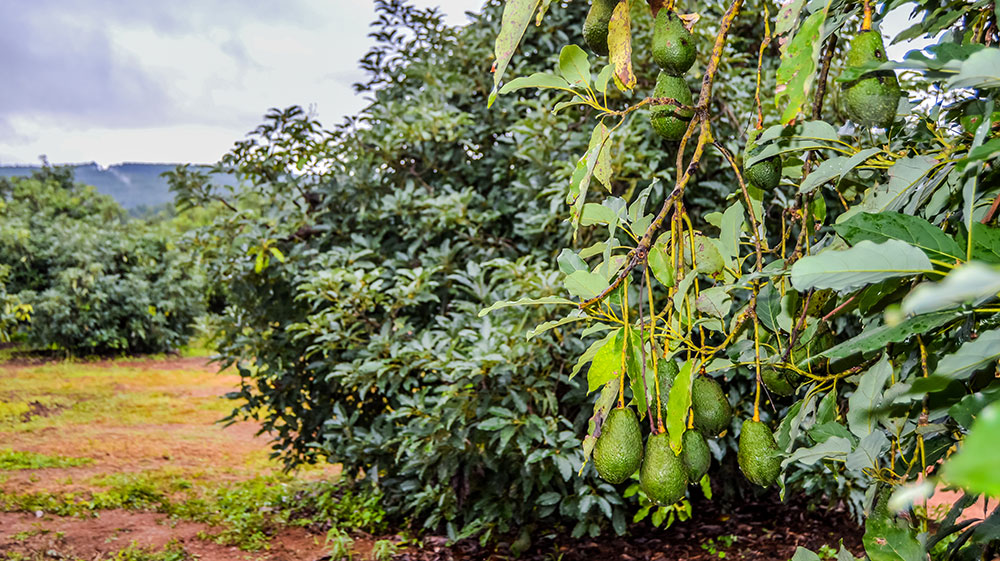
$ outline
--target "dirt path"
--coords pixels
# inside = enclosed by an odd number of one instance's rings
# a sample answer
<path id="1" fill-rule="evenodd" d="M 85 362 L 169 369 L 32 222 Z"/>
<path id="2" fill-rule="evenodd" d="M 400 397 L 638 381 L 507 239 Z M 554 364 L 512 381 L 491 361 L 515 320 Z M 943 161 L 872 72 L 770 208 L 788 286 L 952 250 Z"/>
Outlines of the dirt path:
<path id="1" fill-rule="evenodd" d="M 231 410 L 231 404 L 221 397 L 238 387 L 239 376 L 219 373 L 202 358 L 172 358 L 164 360 L 131 360 L 82 363 L 0 364 L 0 452 L 24 453 L 59 464 L 71 460 L 87 462 L 83 465 L 0 471 L 0 492 L 12 497 L 39 494 L 80 497 L 107 491 L 126 481 L 172 489 L 190 485 L 215 486 L 280 473 L 280 465 L 269 459 L 270 441 L 255 422 L 239 422 L 226 427 L 216 422 Z M 268 550 L 254 554 L 198 537 L 219 531 L 205 524 L 169 519 L 166 515 L 132 510 L 101 510 L 96 517 L 60 517 L 41 511 L 36 513 L 0 512 L 0 559 L 59 555 L 66 559 L 104 559 L 127 547 L 151 548 L 180 547 L 190 556 L 206 560 L 309 560 L 324 557 L 323 537 L 300 528 L 284 528 L 272 537 Z M 300 474 L 301 478 L 336 480 L 340 471 L 333 466 Z"/>

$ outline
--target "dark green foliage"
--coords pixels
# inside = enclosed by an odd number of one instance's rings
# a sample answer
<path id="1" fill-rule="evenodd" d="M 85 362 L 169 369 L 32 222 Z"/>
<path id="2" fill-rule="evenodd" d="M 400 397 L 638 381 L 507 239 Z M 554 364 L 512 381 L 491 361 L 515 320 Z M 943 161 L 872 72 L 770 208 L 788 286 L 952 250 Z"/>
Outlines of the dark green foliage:
<path id="1" fill-rule="evenodd" d="M 593 453 L 595 467 L 599 475 L 605 480 L 613 484 L 621 483 L 630 477 L 639 467 L 642 457 L 642 436 L 637 417 L 632 409 L 624 408 L 614 408 L 609 414 L 603 425 L 601 433 L 597 440 Z"/>
<path id="2" fill-rule="evenodd" d="M 688 479 L 687 469 L 680 456 L 676 455 L 670 446 L 668 433 L 664 432 L 649 437 L 640 472 L 640 485 L 647 496 L 653 502 L 660 505 L 671 505 L 685 496 Z"/>
<path id="3" fill-rule="evenodd" d="M 148 231 L 144 223 L 128 221 L 123 209 L 109 197 L 97 194 L 93 187 L 74 183 L 71 170 L 44 168 L 31 178 L 0 179 L 0 243 L 0 266 L 7 271 L 6 290 L 15 294 L 22 304 L 32 306 L 31 321 L 23 329 L 31 346 L 58 349 L 77 354 L 96 354 L 160 352 L 183 345 L 192 336 L 192 324 L 203 306 L 201 277 L 192 257 L 178 250 L 166 236 Z"/>
<path id="4" fill-rule="evenodd" d="M 671 10 L 661 9 L 655 19 L 652 46 L 652 55 L 654 62 L 668 74 L 674 76 L 682 76 L 690 69 L 696 58 L 696 51 L 692 34 L 685 28 L 683 22 L 677 14 Z"/>
<path id="5" fill-rule="evenodd" d="M 654 105 L 650 112 L 650 118 L 653 129 L 664 139 L 674 141 L 681 139 L 686 131 L 692 112 L 678 107 L 672 104 Z M 665 71 L 661 71 L 657 78 L 653 97 L 672 99 L 685 106 L 691 106 L 693 102 L 692 94 L 684 78 L 670 75 Z"/>
<path id="6" fill-rule="evenodd" d="M 845 107 L 851 120 L 865 127 L 889 127 L 895 118 L 899 99 L 902 94 L 899 83 L 893 70 L 867 72 L 860 79 L 846 83 L 844 93 Z M 878 31 L 867 31 L 859 34 L 851 42 L 846 59 L 847 68 L 856 67 L 872 61 L 886 61 L 885 49 L 881 35 Z"/>
<path id="7" fill-rule="evenodd" d="M 728 428 L 732 418 L 732 408 L 726 396 L 718 382 L 711 378 L 704 376 L 697 376 L 692 384 L 692 409 L 694 426 L 706 436 L 712 437 L 717 435 Z"/>
<path id="8" fill-rule="evenodd" d="M 754 163 L 746 171 L 746 179 L 752 184 L 758 188 L 768 190 L 777 187 L 780 182 L 782 169 L 780 157 L 774 156 Z"/>
<path id="9" fill-rule="evenodd" d="M 613 11 L 619 0 L 591 0 L 591 5 L 583 25 L 583 36 L 587 45 L 595 54 L 604 56 L 609 54 L 608 41 L 608 27 Z"/>
<path id="10" fill-rule="evenodd" d="M 687 472 L 689 481 L 693 483 L 700 481 L 703 476 L 707 473 L 710 466 L 711 457 L 707 442 L 704 436 L 698 430 L 686 430 L 683 435 L 682 442 L 682 450 L 681 457 Z"/>
<path id="11" fill-rule="evenodd" d="M 769 427 L 762 422 L 748 419 L 743 423 L 741 432 L 739 436 L 738 461 L 740 468 L 749 481 L 763 487 L 767 487 L 774 483 L 780 473 L 781 463 L 774 437 Z"/>

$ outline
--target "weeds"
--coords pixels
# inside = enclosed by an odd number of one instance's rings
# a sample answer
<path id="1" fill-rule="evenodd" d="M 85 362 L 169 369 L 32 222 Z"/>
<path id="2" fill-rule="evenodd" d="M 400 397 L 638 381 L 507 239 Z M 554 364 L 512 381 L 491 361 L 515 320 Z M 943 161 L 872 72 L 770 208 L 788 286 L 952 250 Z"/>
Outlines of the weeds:
<path id="1" fill-rule="evenodd" d="M 32 469 L 77 467 L 94 462 L 89 458 L 79 458 L 59 456 L 53 456 L 23 451 L 18 451 L 9 448 L 0 450 L 0 471 L 6 471 Z"/>

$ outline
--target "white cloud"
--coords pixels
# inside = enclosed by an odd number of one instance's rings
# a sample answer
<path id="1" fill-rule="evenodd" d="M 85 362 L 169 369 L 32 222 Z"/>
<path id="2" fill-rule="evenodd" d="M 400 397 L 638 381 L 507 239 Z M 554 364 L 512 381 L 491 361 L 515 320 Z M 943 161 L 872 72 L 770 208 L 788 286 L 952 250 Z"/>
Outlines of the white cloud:
<path id="1" fill-rule="evenodd" d="M 297 0 L 252 5 L 233 0 L 177 0 L 169 3 L 123 0 L 98 0 L 86 3 L 69 0 L 12 1 L 4 9 L 6 23 L 0 20 L 0 64 L 8 71 L 0 102 L 0 164 L 35 163 L 41 153 L 54 162 L 96 161 L 103 165 L 126 161 L 212 162 L 257 125 L 266 109 L 297 104 L 313 107 L 324 124 L 331 125 L 363 108 L 366 102 L 354 93 L 352 84 L 365 78 L 356 63 L 371 45 L 369 22 L 374 18 L 373 3 L 356 0 Z M 468 22 L 463 12 L 480 8 L 479 0 L 415 0 L 416 6 L 440 6 L 451 25 Z"/>

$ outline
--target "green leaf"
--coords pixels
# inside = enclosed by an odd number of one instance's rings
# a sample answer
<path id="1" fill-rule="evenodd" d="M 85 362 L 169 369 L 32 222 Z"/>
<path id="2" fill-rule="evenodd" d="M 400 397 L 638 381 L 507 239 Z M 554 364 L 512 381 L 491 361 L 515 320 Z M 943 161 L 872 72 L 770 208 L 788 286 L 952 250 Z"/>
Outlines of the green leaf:
<path id="1" fill-rule="evenodd" d="M 540 334 L 557 327 L 571 323 L 591 319 L 582 310 L 574 310 L 568 315 L 562 318 L 545 322 L 537 326 L 528 332 L 526 338 L 530 340 Z"/>
<path id="2" fill-rule="evenodd" d="M 524 306 L 529 305 L 560 304 L 577 306 L 577 303 L 562 297 L 550 296 L 539 298 L 522 298 L 515 301 L 503 301 L 497 302 L 479 312 L 479 317 L 483 317 L 491 312 L 502 308 Z"/>
<path id="3" fill-rule="evenodd" d="M 1000 87 L 1000 49 L 994 48 L 986 48 L 972 54 L 961 64 L 958 74 L 948 81 L 949 88 L 993 88 Z"/>
<path id="4" fill-rule="evenodd" d="M 636 85 L 636 77 L 633 71 L 632 60 L 630 2 L 618 2 L 613 11 L 608 28 L 608 34 L 609 58 L 615 69 L 613 77 L 618 88 L 623 91 L 630 90 Z"/>
<path id="5" fill-rule="evenodd" d="M 893 277 L 917 275 L 932 271 L 932 265 L 923 251 L 907 243 L 897 240 L 888 240 L 880 244 L 866 240 L 858 243 L 851 249 L 837 251 L 833 250 L 823 252 L 817 255 L 804 257 L 795 263 L 791 269 L 791 280 L 794 287 L 801 292 L 813 288 L 830 288 L 836 290 L 852 289 Z"/>
<path id="6" fill-rule="evenodd" d="M 780 333 L 780 323 L 779 319 L 782 313 L 781 296 L 774 286 L 775 285 L 769 283 L 762 288 L 759 293 L 755 310 L 758 318 L 765 328 L 774 333 Z"/>
<path id="7" fill-rule="evenodd" d="M 995 297 L 1000 291 L 1000 271 L 979 262 L 974 261 L 955 268 L 941 281 L 934 283 L 929 282 L 918 285 L 901 302 L 901 310 L 905 315 L 921 314 L 959 307 L 966 304 L 977 305 Z"/>
<path id="8" fill-rule="evenodd" d="M 815 553 L 807 549 L 797 545 L 796 551 L 790 561 L 821 561 L 821 558 Z"/>
<path id="9" fill-rule="evenodd" d="M 967 156 L 961 161 L 961 165 L 959 169 L 963 169 L 972 164 L 989 161 L 1000 155 L 1000 138 L 994 138 L 970 150 Z"/>
<path id="10" fill-rule="evenodd" d="M 852 446 L 851 441 L 845 438 L 833 436 L 819 444 L 806 448 L 801 448 L 797 449 L 790 455 L 782 461 L 782 468 L 794 462 L 799 462 L 807 466 L 813 465 L 818 461 L 824 459 L 843 459 L 851 452 Z"/>
<path id="11" fill-rule="evenodd" d="M 996 446 L 1000 439 L 1000 404 L 994 403 L 982 410 L 967 435 L 959 452 L 944 464 L 943 477 L 949 484 L 957 485 L 970 492 L 981 493 L 994 497 L 1000 497 L 1000 480 L 997 476 L 997 466 L 1000 466 L 1000 447 Z"/>
<path id="12" fill-rule="evenodd" d="M 849 399 L 849 407 L 846 417 L 850 431 L 859 438 L 866 438 L 874 429 L 879 416 L 875 413 L 883 403 L 883 389 L 893 373 L 893 367 L 884 355 L 879 361 L 862 374 L 855 391 Z"/>
<path id="13" fill-rule="evenodd" d="M 559 69 L 560 73 L 572 87 L 586 88 L 590 86 L 591 72 L 590 64 L 586 52 L 580 47 L 574 44 L 570 44 L 563 47 L 560 53 L 559 60 Z"/>
<path id="14" fill-rule="evenodd" d="M 1000 228 L 991 227 L 977 222 L 972 226 L 972 259 L 979 260 L 994 264 L 1000 264 Z"/>
<path id="15" fill-rule="evenodd" d="M 565 288 L 572 294 L 584 300 L 595 297 L 608 287 L 608 283 L 601 275 L 587 271 L 576 271 L 566 277 L 564 281 Z"/>
<path id="16" fill-rule="evenodd" d="M 991 330 L 979 334 L 976 339 L 963 343 L 956 352 L 947 355 L 941 358 L 933 376 L 954 379 L 963 379 L 967 378 L 977 371 L 991 366 L 995 368 L 997 362 L 1000 358 L 1000 330 Z"/>
<path id="17" fill-rule="evenodd" d="M 834 360 L 851 356 L 857 353 L 871 352 L 883 349 L 889 344 L 903 341 L 912 335 L 925 334 L 949 322 L 962 317 L 962 313 L 951 311 L 945 311 L 921 315 L 907 319 L 897 324 L 866 328 L 858 335 L 819 354 L 811 360 L 820 357 L 828 357 Z"/>
<path id="18" fill-rule="evenodd" d="M 813 13 L 803 22 L 781 58 L 781 62 L 777 72 L 777 83 L 775 101 L 777 107 L 784 107 L 781 117 L 781 123 L 786 124 L 796 117 L 810 98 L 810 90 L 814 79 L 816 64 L 821 47 L 824 23 L 826 19 L 828 5 Z"/>
<path id="19" fill-rule="evenodd" d="M 880 243 L 893 239 L 903 241 L 924 251 L 929 258 L 948 261 L 964 258 L 964 252 L 957 242 L 938 228 L 921 218 L 897 212 L 866 213 L 862 212 L 852 216 L 847 220 L 834 226 L 837 233 L 851 244 L 855 245 L 864 240 Z"/>
<path id="20" fill-rule="evenodd" d="M 554 74 L 538 72 L 526 77 L 518 77 L 505 84 L 499 91 L 500 94 L 505 94 L 525 88 L 544 88 L 569 89 L 569 83 L 561 77 Z"/>
<path id="21" fill-rule="evenodd" d="M 688 360 L 681 368 L 671 387 L 668 398 L 666 427 L 669 433 L 670 445 L 675 453 L 680 453 L 682 448 L 682 437 L 687 425 L 688 413 L 691 403 L 691 387 L 697 370 L 693 360 Z"/>
<path id="22" fill-rule="evenodd" d="M 870 148 L 861 151 L 849 157 L 845 156 L 835 156 L 824 161 L 803 180 L 799 188 L 799 193 L 808 193 L 829 180 L 845 175 L 870 157 L 880 152 L 880 148 Z"/>
<path id="23" fill-rule="evenodd" d="M 536 503 L 541 506 L 549 506 L 557 504 L 561 500 L 561 496 L 559 493 L 550 491 L 545 493 L 541 495 L 537 498 Z"/>
<path id="24" fill-rule="evenodd" d="M 604 94 L 607 90 L 607 85 L 614 71 L 614 65 L 608 64 L 599 72 L 597 77 L 595 80 L 595 89 L 599 92 Z"/>
<path id="25" fill-rule="evenodd" d="M 620 328 L 614 332 L 614 338 L 603 345 L 595 355 L 588 373 L 588 393 L 619 377 L 622 366 L 622 355 L 625 337 L 624 328 Z"/>
<path id="26" fill-rule="evenodd" d="M 890 442 L 882 430 L 876 430 L 861 440 L 856 449 L 847 456 L 845 462 L 845 467 L 849 470 L 860 471 L 866 468 L 878 469 L 879 463 L 879 459 L 885 451 L 889 450 Z M 835 423 L 834 423 L 838 428 L 843 426 Z"/>
<path id="27" fill-rule="evenodd" d="M 583 208 L 580 223 L 582 226 L 586 226 L 596 224 L 608 224 L 617 223 L 619 219 L 618 215 L 610 208 L 604 205 L 596 203 L 586 203 Z"/>
<path id="28" fill-rule="evenodd" d="M 492 106 L 498 93 L 498 88 L 508 64 L 522 37 L 540 0 L 508 0 L 505 5 L 501 21 L 501 28 L 495 41 L 494 50 L 495 61 L 493 71 L 493 77 L 494 85 L 488 100 L 488 107 Z"/>
<path id="29" fill-rule="evenodd" d="M 612 331 L 603 338 L 594 342 L 588 348 L 579 358 L 570 375 L 570 381 L 578 374 L 582 367 L 593 360 L 599 350 L 608 343 L 613 341 L 613 340 L 621 329 L 620 327 L 619 329 Z"/>
<path id="30" fill-rule="evenodd" d="M 915 157 L 898 159 L 889 170 L 890 180 L 884 185 L 876 186 L 866 192 L 862 201 L 856 208 L 861 211 L 875 212 L 894 211 L 903 208 L 909 197 L 932 169 L 940 164 L 935 158 L 928 156 L 917 156 Z"/>
<path id="31" fill-rule="evenodd" d="M 654 276 L 663 286 L 668 287 L 674 286 L 674 281 L 673 268 L 669 263 L 669 259 L 666 244 L 662 244 L 658 242 L 651 247 L 648 254 L 647 259 L 648 264 Z"/>

